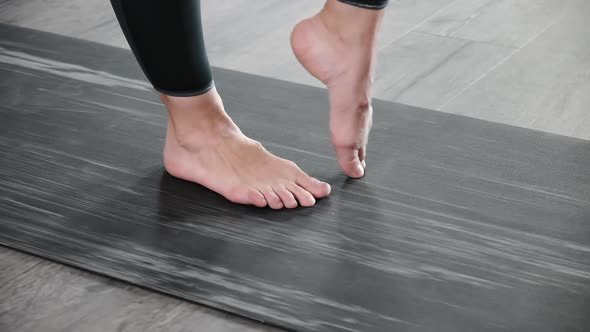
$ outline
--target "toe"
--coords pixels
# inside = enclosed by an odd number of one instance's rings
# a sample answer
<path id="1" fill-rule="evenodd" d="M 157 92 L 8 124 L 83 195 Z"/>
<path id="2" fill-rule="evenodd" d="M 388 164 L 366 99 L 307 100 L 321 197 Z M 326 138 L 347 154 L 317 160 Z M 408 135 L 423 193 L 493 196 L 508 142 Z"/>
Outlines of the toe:
<path id="1" fill-rule="evenodd" d="M 366 171 L 366 145 L 359 150 L 359 159 L 361 162 L 361 164 Z"/>
<path id="2" fill-rule="evenodd" d="M 264 197 L 265 197 L 268 204 L 272 209 L 280 209 L 284 207 L 283 203 L 280 197 L 274 192 L 272 188 L 268 188 L 264 190 L 263 189 Z"/>
<path id="3" fill-rule="evenodd" d="M 298 205 L 297 201 L 292 193 L 283 186 L 276 186 L 278 187 L 274 188 L 274 192 L 280 197 L 283 203 L 286 208 L 294 208 L 298 206 Z"/>
<path id="4" fill-rule="evenodd" d="M 366 163 L 366 161 L 365 163 L 366 155 L 366 146 L 363 146 L 359 151 L 358 153 L 359 159 L 363 165 L 364 168 Z"/>
<path id="5" fill-rule="evenodd" d="M 335 147 L 335 149 L 338 159 L 339 164 L 341 168 L 349 177 L 358 178 L 362 177 L 364 174 L 364 168 L 359 157 L 359 149 L 354 148 L 342 147 Z"/>
<path id="6" fill-rule="evenodd" d="M 297 184 L 310 193 L 316 198 L 323 198 L 329 195 L 331 191 L 331 188 L 329 184 L 318 180 L 308 175 L 301 171 L 297 179 Z"/>
<path id="7" fill-rule="evenodd" d="M 233 203 L 249 205 L 253 205 L 259 207 L 265 207 L 267 204 L 266 200 L 261 192 L 253 188 L 242 187 L 238 187 L 231 190 L 224 194 L 224 196 Z"/>
<path id="8" fill-rule="evenodd" d="M 299 202 L 300 205 L 304 207 L 310 207 L 314 205 L 315 203 L 315 199 L 313 195 L 309 192 L 298 185 L 294 183 L 290 184 L 292 185 L 287 186 L 287 189 L 296 197 Z"/>
<path id="9" fill-rule="evenodd" d="M 258 207 L 264 207 L 268 204 L 263 194 L 259 191 L 255 189 L 252 188 L 248 190 L 247 197 L 249 203 Z"/>

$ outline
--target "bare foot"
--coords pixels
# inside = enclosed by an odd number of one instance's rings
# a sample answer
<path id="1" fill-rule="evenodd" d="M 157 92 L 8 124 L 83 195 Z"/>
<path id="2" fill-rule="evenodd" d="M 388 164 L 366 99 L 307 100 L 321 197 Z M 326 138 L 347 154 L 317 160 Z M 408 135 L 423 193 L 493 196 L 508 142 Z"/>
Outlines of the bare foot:
<path id="1" fill-rule="evenodd" d="M 333 0 L 328 0 L 325 7 L 320 13 L 297 24 L 291 34 L 291 45 L 298 60 L 310 73 L 324 83 L 330 91 L 330 125 L 332 140 L 341 169 L 349 176 L 357 178 L 363 176 L 366 165 L 365 159 L 368 136 L 372 123 L 371 93 L 376 35 L 382 15 L 382 11 L 359 8 Z"/>
<path id="2" fill-rule="evenodd" d="M 317 198 L 326 197 L 330 192 L 330 186 L 307 175 L 293 162 L 274 156 L 259 143 L 245 136 L 224 111 L 222 101 L 214 88 L 204 95 L 193 97 L 173 97 L 162 95 L 162 99 L 168 108 L 170 115 L 164 151 L 164 163 L 167 171 L 173 176 L 200 184 L 222 195 L 232 202 L 263 207 L 267 205 L 274 209 L 293 208 L 299 205 L 307 207 L 314 205 Z"/>

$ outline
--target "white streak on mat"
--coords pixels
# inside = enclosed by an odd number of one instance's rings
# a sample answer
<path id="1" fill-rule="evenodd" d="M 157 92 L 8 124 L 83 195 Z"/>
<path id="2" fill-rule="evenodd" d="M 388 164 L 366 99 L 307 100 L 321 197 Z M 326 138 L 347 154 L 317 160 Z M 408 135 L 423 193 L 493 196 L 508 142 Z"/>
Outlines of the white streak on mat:
<path id="1" fill-rule="evenodd" d="M 45 72 L 64 77 L 81 81 L 88 83 L 111 87 L 124 87 L 138 90 L 151 91 L 152 89 L 151 85 L 146 82 L 140 80 L 132 79 L 116 75 L 82 66 L 43 58 L 16 51 L 10 51 L 0 46 L 0 63 L 4 63 Z"/>

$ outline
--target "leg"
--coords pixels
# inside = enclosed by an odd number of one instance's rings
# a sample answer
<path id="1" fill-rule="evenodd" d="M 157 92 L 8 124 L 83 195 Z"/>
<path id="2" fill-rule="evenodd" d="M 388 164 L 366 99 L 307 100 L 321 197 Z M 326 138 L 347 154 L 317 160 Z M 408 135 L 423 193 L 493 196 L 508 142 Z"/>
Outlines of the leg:
<path id="1" fill-rule="evenodd" d="M 146 75 L 160 95 L 168 110 L 169 117 L 164 154 L 164 163 L 168 172 L 174 176 L 203 185 L 237 203 L 276 208 L 314 205 L 316 198 L 328 196 L 330 189 L 329 185 L 309 177 L 293 163 L 270 154 L 257 142 L 250 139 L 243 134 L 226 113 L 221 99 L 215 88 L 207 58 L 202 33 L 199 0 L 168 1 L 164 0 L 110 0 L 127 39 L 137 59 Z"/>
<path id="2" fill-rule="evenodd" d="M 365 159 L 367 142 L 372 120 L 372 110 L 371 103 L 373 74 L 377 35 L 383 15 L 383 9 L 387 4 L 387 0 L 329 0 L 318 14 L 301 22 L 294 28 L 291 38 L 291 42 L 294 53 L 303 66 L 313 75 L 324 83 L 330 91 L 330 125 L 333 144 L 341 167 L 346 174 L 352 177 L 363 177 L 366 164 Z"/>

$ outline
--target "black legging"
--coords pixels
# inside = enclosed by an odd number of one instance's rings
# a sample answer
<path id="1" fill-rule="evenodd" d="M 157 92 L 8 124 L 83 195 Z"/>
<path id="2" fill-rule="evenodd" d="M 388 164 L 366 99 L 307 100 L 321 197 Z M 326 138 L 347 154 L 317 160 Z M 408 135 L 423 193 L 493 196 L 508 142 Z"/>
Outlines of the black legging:
<path id="1" fill-rule="evenodd" d="M 156 90 L 171 96 L 193 96 L 208 92 L 213 86 L 213 79 L 205 48 L 202 29 L 200 7 L 200 0 L 110 0 L 120 25 L 131 48 L 145 74 Z M 387 4 L 389 0 L 338 0 L 344 3 L 368 9 L 383 9 Z"/>

